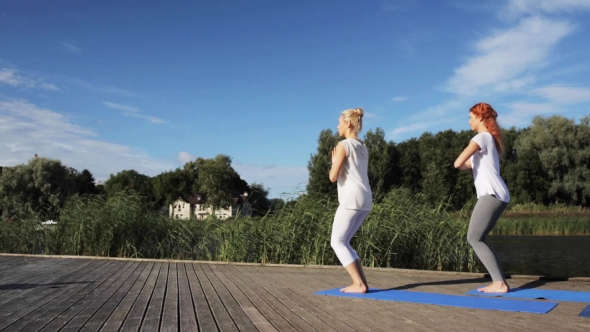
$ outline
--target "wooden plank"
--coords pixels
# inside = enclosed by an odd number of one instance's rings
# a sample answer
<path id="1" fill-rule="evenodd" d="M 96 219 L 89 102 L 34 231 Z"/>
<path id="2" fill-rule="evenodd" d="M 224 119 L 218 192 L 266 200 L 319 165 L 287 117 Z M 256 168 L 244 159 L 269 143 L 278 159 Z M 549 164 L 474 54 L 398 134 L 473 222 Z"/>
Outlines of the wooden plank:
<path id="1" fill-rule="evenodd" d="M 50 260 L 45 263 L 41 263 L 29 266 L 26 270 L 22 270 L 17 275 L 16 273 L 9 277 L 4 278 L 0 283 L 0 288 L 4 291 L 2 295 L 7 296 L 19 293 L 22 289 L 31 288 L 35 288 L 37 283 L 43 282 L 44 283 L 50 282 L 55 275 L 54 272 L 74 266 L 70 260 Z M 5 302 L 5 298 L 0 299 L 0 303 Z"/>
<path id="2" fill-rule="evenodd" d="M 41 262 L 43 262 L 43 259 L 35 257 L 18 257 L 0 256 L 0 282 L 4 277 L 19 274 L 21 270 L 28 268 Z"/>
<path id="3" fill-rule="evenodd" d="M 244 312 L 256 327 L 259 331 L 278 331 L 269 320 L 261 313 L 263 311 L 269 313 L 274 317 L 284 321 L 274 310 L 270 309 L 268 305 L 264 302 L 256 301 L 258 299 L 249 297 L 241 288 L 237 286 L 236 282 L 230 278 L 233 275 L 227 275 L 223 273 L 221 266 L 215 266 L 211 265 L 209 267 L 222 284 L 226 287 L 229 292 L 236 300 Z M 257 308 L 257 304 L 259 304 L 263 307 L 262 311 Z M 292 329 L 292 327 L 287 323 L 288 329 Z"/>
<path id="4" fill-rule="evenodd" d="M 65 325 L 61 331 L 80 331 L 84 326 L 97 312 L 104 304 L 108 302 L 115 293 L 124 285 L 128 278 L 135 274 L 137 278 L 140 272 L 140 262 L 134 261 L 128 261 L 124 268 L 124 272 L 120 274 L 108 285 L 94 298 L 87 298 L 87 305 L 79 312 Z"/>
<path id="5" fill-rule="evenodd" d="M 9 278 L 21 274 L 34 267 L 40 265 L 46 265 L 54 264 L 56 261 L 50 261 L 46 259 L 36 258 L 30 258 L 25 260 L 18 257 L 4 257 L 9 259 L 2 263 L 0 275 L 0 283 L 3 282 L 5 278 Z"/>
<path id="6" fill-rule="evenodd" d="M 83 326 L 81 331 L 99 331 L 109 317 L 127 294 L 143 272 L 147 265 L 147 262 L 137 262 L 137 267 L 133 272 L 113 294 L 109 297 Z M 101 302 L 98 298 L 95 302 Z"/>
<path id="7" fill-rule="evenodd" d="M 196 313 L 197 321 L 200 331 L 219 331 L 215 321 L 214 317 L 204 292 L 197 277 L 193 264 L 185 264 L 185 266 L 193 303 Z"/>
<path id="8" fill-rule="evenodd" d="M 222 283 L 211 269 L 212 265 L 206 265 L 204 264 L 199 266 L 214 288 L 228 313 L 234 322 L 239 331 L 258 331 L 258 330 L 244 311 L 237 300 L 237 296 L 242 295 L 244 306 L 248 308 L 254 308 L 249 300 L 247 300 L 239 290 L 234 287 L 237 291 L 234 295 L 229 291 L 227 287 Z"/>
<path id="9" fill-rule="evenodd" d="M 66 264 L 71 262 L 69 260 L 61 259 L 45 259 L 47 260 L 42 260 L 29 264 L 22 263 L 22 265 L 16 269 L 15 273 L 9 273 L 4 276 L 0 279 L 0 283 L 4 284 L 20 277 L 30 276 L 31 272 L 40 270 L 47 269 L 56 264 Z"/>
<path id="10" fill-rule="evenodd" d="M 149 302 L 148 308 L 144 319 L 141 326 L 141 331 L 151 332 L 152 331 L 157 331 L 159 330 L 165 294 L 167 282 L 169 266 L 169 263 L 163 263 L 162 267 L 155 286 L 153 293 Z"/>
<path id="11" fill-rule="evenodd" d="M 120 331 L 138 331 L 141 326 L 151 298 L 155 289 L 155 286 L 160 274 L 165 272 L 162 270 L 163 263 L 156 262 L 145 284 L 124 321 Z"/>
<path id="12" fill-rule="evenodd" d="M 145 267 L 141 274 L 132 287 L 115 309 L 113 313 L 108 318 L 101 330 L 106 331 L 119 331 L 121 328 L 123 323 L 131 311 L 132 308 L 144 288 L 149 276 L 153 269 L 155 264 L 152 262 L 147 262 Z M 149 290 L 150 294 L 151 290 Z"/>
<path id="13" fill-rule="evenodd" d="M 74 298 L 75 302 L 67 301 L 70 302 L 70 306 L 64 310 L 51 320 L 41 331 L 56 331 L 60 330 L 70 323 L 72 320 L 76 319 L 78 314 L 82 311 L 96 298 L 112 285 L 121 275 L 129 270 L 134 265 L 133 262 L 117 261 L 113 268 L 115 269 L 109 271 L 109 275 L 104 275 L 104 280 L 100 280 L 95 288 L 91 289 L 87 292 L 84 292 Z"/>
<path id="14" fill-rule="evenodd" d="M 219 330 L 223 332 L 230 331 L 238 331 L 236 326 L 211 283 L 205 275 L 200 265 L 201 264 L 193 264 L 193 268 L 198 279 L 209 306 Z"/>
<path id="15" fill-rule="evenodd" d="M 103 264 L 97 264 L 91 261 L 98 269 L 96 274 L 84 273 L 78 279 L 83 282 L 70 287 L 65 287 L 54 297 L 48 298 L 38 304 L 39 306 L 34 311 L 27 313 L 9 327 L 15 330 L 23 328 L 27 330 L 36 331 L 40 329 L 62 312 L 68 309 L 72 303 L 76 303 L 76 297 L 83 293 L 86 289 L 90 290 L 96 288 L 96 283 L 91 280 L 84 282 L 90 279 L 100 278 L 103 274 L 107 273 L 117 264 L 107 261 Z"/>
<path id="16" fill-rule="evenodd" d="M 166 291 L 162 316 L 160 327 L 160 331 L 168 332 L 173 331 L 179 331 L 178 308 L 178 278 L 177 263 L 170 263 L 168 274 L 167 284 Z"/>
<path id="17" fill-rule="evenodd" d="M 251 282 L 257 283 L 262 287 L 268 290 L 278 300 L 290 309 L 294 314 L 302 319 L 315 328 L 322 331 L 335 331 L 334 329 L 317 317 L 312 313 L 304 307 L 300 305 L 292 299 L 287 296 L 282 292 L 281 293 L 280 287 L 278 287 L 269 283 L 263 283 L 260 279 L 264 274 L 255 275 L 249 272 L 246 272 L 245 275 L 250 277 Z M 296 319 L 294 316 L 290 319 Z"/>
<path id="18" fill-rule="evenodd" d="M 0 310 L 0 330 L 13 331 L 57 331 L 77 320 L 84 322 L 79 328 L 108 331 L 136 331 L 147 317 L 147 308 L 158 301 L 152 299 L 158 277 L 165 279 L 160 309 L 157 313 L 157 329 L 174 326 L 163 322 L 167 314 L 181 331 L 217 331 L 216 319 L 229 321 L 232 330 L 241 330 L 234 321 L 236 317 L 247 318 L 257 330 L 301 331 L 326 330 L 325 326 L 340 331 L 356 330 L 387 331 L 482 331 L 535 330 L 586 331 L 590 323 L 576 315 L 585 307 L 579 303 L 562 303 L 546 315 L 455 308 L 440 306 L 315 296 L 314 291 L 333 287 L 349 280 L 341 269 L 314 269 L 180 263 L 160 273 L 162 263 L 75 259 L 43 258 L 32 266 L 20 269 L 21 273 L 10 277 L 12 285 L 32 285 L 33 289 L 23 288 L 18 298 L 15 288 L 0 292 L 0 300 L 7 291 L 14 295 L 4 303 L 7 310 Z M 377 271 L 366 271 L 372 286 L 383 288 L 410 286 L 412 291 L 460 294 L 479 285 L 481 281 L 461 280 L 461 277 Z M 581 282 L 551 283 L 510 280 L 513 288 L 527 283 L 537 288 L 590 291 L 590 284 Z M 0 264 L 5 261 L 19 267 L 21 256 L 4 259 L 0 255 Z M 35 283 L 30 281 L 48 275 L 51 280 Z M 45 270 L 39 268 L 44 261 L 50 262 Z M 213 316 L 224 310 L 226 317 Z M 320 324 L 311 321 L 309 315 L 318 320 Z M 52 283 L 60 288 L 50 288 Z M 307 314 L 308 322 L 302 320 Z"/>
<path id="19" fill-rule="evenodd" d="M 186 267 L 184 263 L 177 263 L 178 275 L 179 306 L 179 331 L 199 331 L 198 326 L 196 318 L 195 310 L 190 290 L 190 287 L 187 274 Z"/>
<path id="20" fill-rule="evenodd" d="M 33 291 L 34 290 L 29 289 L 20 296 L 12 298 L 11 300 L 4 303 L 0 306 L 0 317 L 4 317 L 12 314 L 24 308 L 29 309 L 33 309 L 46 303 L 48 299 L 52 299 L 60 294 L 64 291 L 75 286 L 75 284 L 80 283 L 79 279 L 84 279 L 84 269 L 88 266 L 90 262 L 86 262 L 81 264 L 76 264 L 77 267 L 71 271 L 60 276 L 51 283 L 46 285 L 41 285 Z"/>
<path id="21" fill-rule="evenodd" d="M 259 284 L 254 282 L 248 277 L 241 273 L 236 266 L 229 266 L 228 269 L 233 272 L 236 271 L 234 274 L 244 283 L 249 285 L 264 301 L 278 313 L 298 331 L 312 331 L 317 329 L 315 328 L 306 321 L 297 316 L 289 307 L 277 299 L 272 292 Z"/>
<path id="22" fill-rule="evenodd" d="M 0 304 L 0 310 L 4 311 L 7 310 L 16 303 L 25 301 L 30 301 L 31 297 L 28 294 L 35 294 L 42 290 L 48 293 L 54 292 L 59 287 L 64 286 L 64 281 L 68 281 L 71 274 L 76 274 L 80 269 L 80 264 L 72 261 L 67 264 L 56 266 L 60 269 L 57 271 L 42 270 L 36 272 L 37 277 L 28 279 L 26 284 L 14 284 L 11 286 L 13 289 L 2 294 L 2 300 Z M 18 287 L 24 287 L 21 289 Z"/>
<path id="23" fill-rule="evenodd" d="M 275 328 L 281 331 L 296 331 L 298 330 L 287 321 L 263 298 L 254 289 L 250 284 L 243 281 L 234 273 L 233 269 L 227 266 L 218 266 L 219 270 L 244 293 L 253 304 Z"/>

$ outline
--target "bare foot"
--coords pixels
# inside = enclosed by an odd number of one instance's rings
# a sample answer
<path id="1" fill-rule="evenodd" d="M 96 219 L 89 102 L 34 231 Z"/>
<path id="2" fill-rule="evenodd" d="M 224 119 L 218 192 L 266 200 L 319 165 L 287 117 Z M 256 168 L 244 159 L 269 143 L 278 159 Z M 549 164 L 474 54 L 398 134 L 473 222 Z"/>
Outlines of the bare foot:
<path id="1" fill-rule="evenodd" d="M 353 293 L 366 293 L 368 289 L 365 284 L 353 284 L 349 286 L 341 289 L 340 292 Z"/>
<path id="2" fill-rule="evenodd" d="M 485 287 L 481 288 L 478 289 L 479 292 L 490 293 L 505 293 L 509 292 L 510 289 L 508 285 L 503 281 L 498 281 L 493 283 Z"/>

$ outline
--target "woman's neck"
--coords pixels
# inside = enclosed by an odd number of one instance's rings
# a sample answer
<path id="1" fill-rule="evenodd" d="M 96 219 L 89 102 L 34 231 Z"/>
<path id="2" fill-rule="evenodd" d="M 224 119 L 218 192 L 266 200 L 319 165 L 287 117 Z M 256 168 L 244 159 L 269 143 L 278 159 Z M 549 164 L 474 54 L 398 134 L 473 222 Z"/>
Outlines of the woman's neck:
<path id="1" fill-rule="evenodd" d="M 351 133 L 345 133 L 344 137 L 347 139 L 354 139 L 359 140 L 359 139 L 356 133 L 349 132 Z"/>
<path id="2" fill-rule="evenodd" d="M 482 124 L 477 130 L 478 133 L 488 132 L 489 134 L 489 130 Z"/>

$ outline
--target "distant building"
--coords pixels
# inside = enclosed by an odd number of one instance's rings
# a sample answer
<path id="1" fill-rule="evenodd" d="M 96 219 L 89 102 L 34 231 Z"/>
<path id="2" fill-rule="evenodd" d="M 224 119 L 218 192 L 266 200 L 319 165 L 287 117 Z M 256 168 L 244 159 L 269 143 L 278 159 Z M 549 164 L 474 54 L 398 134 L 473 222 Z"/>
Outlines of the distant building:
<path id="1" fill-rule="evenodd" d="M 199 194 L 194 194 L 186 200 L 179 198 L 169 206 L 169 217 L 173 219 L 178 219 L 185 220 L 193 218 L 199 220 L 203 220 L 214 214 L 211 206 L 206 206 L 206 203 Z M 217 219 L 224 220 L 235 216 L 239 214 L 246 216 L 251 215 L 252 211 L 251 205 L 247 200 L 248 194 L 246 193 L 240 195 L 234 195 L 232 207 L 224 208 L 215 208 L 215 216 Z"/>

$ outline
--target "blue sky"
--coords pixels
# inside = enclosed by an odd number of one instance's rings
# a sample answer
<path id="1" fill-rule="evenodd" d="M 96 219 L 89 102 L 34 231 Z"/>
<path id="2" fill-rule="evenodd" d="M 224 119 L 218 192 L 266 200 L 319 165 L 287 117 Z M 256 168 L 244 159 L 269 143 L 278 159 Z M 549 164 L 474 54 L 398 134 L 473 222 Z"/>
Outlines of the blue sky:
<path id="1" fill-rule="evenodd" d="M 497 109 L 502 126 L 527 126 L 535 115 L 559 114 L 576 120 L 590 112 L 590 0 L 513 0 L 491 1 L 469 0 L 289 1 L 263 0 L 241 1 L 55 1 L 7 0 L 0 5 L 0 166 L 26 163 L 34 154 L 59 160 L 80 170 L 87 168 L 100 180 L 127 168 L 152 176 L 180 166 L 197 157 L 211 158 L 220 153 L 231 155 L 234 167 L 248 183 L 259 182 L 269 187 L 272 198 L 304 188 L 308 175 L 306 165 L 316 148 L 321 129 L 335 129 L 340 111 L 358 106 L 366 110 L 364 130 L 383 128 L 389 140 L 400 142 L 428 131 L 467 129 L 468 109 L 476 102 L 487 101 Z"/>

